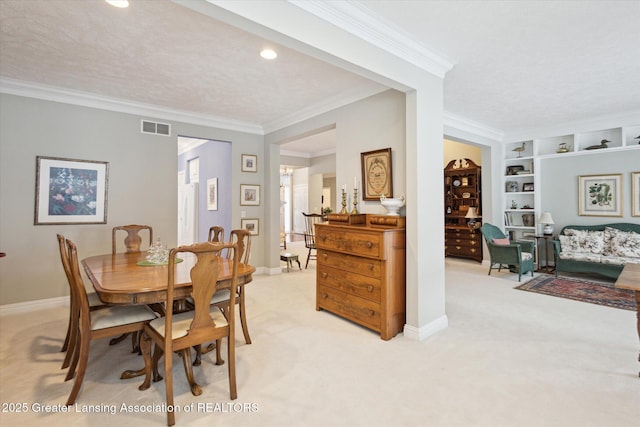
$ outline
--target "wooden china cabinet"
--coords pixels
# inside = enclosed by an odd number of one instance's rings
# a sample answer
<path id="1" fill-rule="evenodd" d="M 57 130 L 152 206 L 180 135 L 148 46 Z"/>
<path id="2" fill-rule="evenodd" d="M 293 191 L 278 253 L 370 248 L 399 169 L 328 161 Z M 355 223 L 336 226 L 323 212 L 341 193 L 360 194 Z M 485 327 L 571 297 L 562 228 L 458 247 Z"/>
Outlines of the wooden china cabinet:
<path id="1" fill-rule="evenodd" d="M 471 160 L 464 158 L 450 161 L 444 169 L 445 219 L 445 256 L 468 258 L 482 263 L 482 236 L 479 228 L 481 222 L 481 168 Z M 475 209 L 477 215 L 476 222 L 476 228 L 469 227 L 468 223 L 470 219 L 465 216 Z"/>

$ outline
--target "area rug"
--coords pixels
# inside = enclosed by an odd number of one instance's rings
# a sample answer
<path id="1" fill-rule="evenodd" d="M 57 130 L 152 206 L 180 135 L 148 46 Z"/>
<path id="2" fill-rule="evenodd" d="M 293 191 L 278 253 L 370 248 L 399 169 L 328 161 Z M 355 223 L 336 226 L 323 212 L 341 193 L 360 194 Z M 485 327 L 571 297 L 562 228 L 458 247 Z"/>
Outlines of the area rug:
<path id="1" fill-rule="evenodd" d="M 582 279 L 563 277 L 557 277 L 550 275 L 541 275 L 521 285 L 515 287 L 515 289 L 538 293 L 585 302 L 622 309 L 636 311 L 635 292 L 630 290 L 615 288 L 613 284 L 590 281 Z"/>

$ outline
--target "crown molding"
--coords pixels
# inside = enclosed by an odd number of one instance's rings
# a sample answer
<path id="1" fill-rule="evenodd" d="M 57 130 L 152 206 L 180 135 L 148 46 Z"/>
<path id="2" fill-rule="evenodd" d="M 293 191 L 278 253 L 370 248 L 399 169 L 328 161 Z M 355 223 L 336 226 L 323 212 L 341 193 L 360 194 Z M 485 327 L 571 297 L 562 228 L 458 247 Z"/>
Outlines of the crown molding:
<path id="1" fill-rule="evenodd" d="M 336 148 L 329 149 L 310 153 L 287 150 L 280 150 L 280 155 L 283 156 L 301 158 L 310 159 L 324 156 L 336 153 Z"/>
<path id="2" fill-rule="evenodd" d="M 138 103 L 87 93 L 5 78 L 0 78 L 0 93 L 33 98 L 81 106 L 155 118 L 175 121 L 247 133 L 264 135 L 263 128 L 259 125 L 226 118 L 196 114 L 191 112 L 169 109 L 153 105 Z"/>
<path id="3" fill-rule="evenodd" d="M 507 133 L 504 138 L 504 142 L 516 142 L 541 138 L 559 136 L 619 127 L 640 126 L 640 109 L 631 111 L 605 115 L 576 120 L 550 126 L 544 127 L 533 128 L 521 131 Z"/>
<path id="4" fill-rule="evenodd" d="M 393 27 L 365 6 L 355 1 L 346 2 L 342 1 L 336 2 L 331 2 L 316 0 L 289 0 L 290 3 L 336 26 L 341 29 L 422 69 L 441 78 L 455 65 L 452 61 L 433 52 L 402 33 L 400 29 Z"/>
<path id="5" fill-rule="evenodd" d="M 477 136 L 487 140 L 486 142 L 502 142 L 504 138 L 504 134 L 502 131 L 468 119 L 445 111 L 443 114 L 443 120 L 444 134 L 465 139 L 471 139 L 470 136 L 473 137 L 473 142 L 482 142 L 477 140 Z"/>
<path id="6" fill-rule="evenodd" d="M 272 121 L 268 122 L 263 125 L 264 133 L 267 134 L 295 124 L 322 114 L 380 93 L 391 89 L 372 82 L 353 87 L 348 90 L 314 104 Z"/>

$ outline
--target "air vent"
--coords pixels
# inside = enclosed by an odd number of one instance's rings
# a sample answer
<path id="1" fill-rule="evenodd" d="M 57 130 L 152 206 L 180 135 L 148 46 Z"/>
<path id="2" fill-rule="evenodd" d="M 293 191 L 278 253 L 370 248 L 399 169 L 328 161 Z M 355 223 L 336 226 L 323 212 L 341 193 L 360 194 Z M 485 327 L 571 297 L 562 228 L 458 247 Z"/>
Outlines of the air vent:
<path id="1" fill-rule="evenodd" d="M 144 133 L 154 134 L 166 136 L 170 136 L 171 132 L 171 124 L 153 122 L 144 120 L 141 120 L 141 132 Z"/>

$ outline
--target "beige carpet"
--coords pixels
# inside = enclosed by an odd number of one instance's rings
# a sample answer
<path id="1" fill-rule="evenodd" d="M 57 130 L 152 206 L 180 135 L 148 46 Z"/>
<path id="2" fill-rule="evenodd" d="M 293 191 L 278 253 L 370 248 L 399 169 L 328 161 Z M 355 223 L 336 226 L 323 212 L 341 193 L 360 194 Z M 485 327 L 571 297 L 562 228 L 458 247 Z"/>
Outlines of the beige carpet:
<path id="1" fill-rule="evenodd" d="M 182 412 L 177 414 L 177 425 L 201 426 L 433 426 L 636 426 L 640 415 L 640 384 L 635 313 L 622 310 L 514 290 L 518 276 L 502 272 L 487 276 L 487 267 L 471 262 L 447 260 L 446 280 L 448 328 L 420 343 L 399 336 L 385 343 L 376 334 L 326 312 L 315 312 L 315 261 L 307 269 L 274 276 L 257 276 L 246 292 L 252 345 L 245 344 L 238 330 L 237 361 L 238 399 L 230 402 L 226 366 L 215 366 L 210 354 L 194 372 L 205 393 L 198 397 L 190 395 L 179 360 L 175 355 L 175 395 Z M 126 412 L 122 405 L 161 405 L 164 401 L 164 382 L 154 383 L 148 391 L 138 391 L 139 380 L 119 380 L 121 370 L 143 366 L 141 357 L 130 353 L 129 341 L 110 348 L 105 340 L 92 344 L 89 368 L 76 406 L 67 413 L 53 413 L 63 405 L 73 384 L 63 382 L 65 371 L 59 369 L 64 355 L 59 352 L 66 326 L 67 310 L 60 308 L 0 318 L 1 382 L 1 426 L 33 425 L 52 426 L 115 426 L 166 425 L 164 412 Z M 9 403 L 26 405 L 27 413 L 4 412 Z M 304 269 L 304 248 L 292 243 L 287 251 L 300 253 Z"/>

